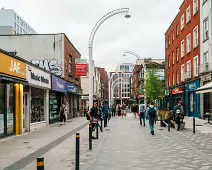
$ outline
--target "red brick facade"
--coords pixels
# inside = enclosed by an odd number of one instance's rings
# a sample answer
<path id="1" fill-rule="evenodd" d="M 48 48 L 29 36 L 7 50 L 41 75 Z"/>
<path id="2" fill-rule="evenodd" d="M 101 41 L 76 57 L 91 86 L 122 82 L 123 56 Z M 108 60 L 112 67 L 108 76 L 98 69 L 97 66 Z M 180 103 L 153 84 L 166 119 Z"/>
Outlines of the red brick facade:
<path id="1" fill-rule="evenodd" d="M 108 99 L 108 76 L 106 70 L 105 72 L 105 68 L 101 68 L 99 67 L 97 68 L 100 73 L 101 81 L 101 97 L 103 101 L 107 99 Z"/>
<path id="2" fill-rule="evenodd" d="M 198 67 L 200 63 L 200 37 L 199 39 L 200 31 L 200 0 L 198 0 L 198 6 L 197 13 L 195 7 L 194 0 L 184 0 L 180 8 L 180 10 L 176 17 L 170 26 L 165 34 L 166 44 L 166 53 L 165 51 L 166 57 L 166 87 L 170 89 L 178 85 L 180 85 L 184 82 L 193 80 L 199 77 L 195 74 L 194 76 L 194 69 L 195 71 L 194 63 L 194 59 L 197 55 L 198 57 Z M 182 74 L 182 70 L 181 67 L 184 63 L 185 71 L 185 72 L 189 71 L 189 66 L 186 62 L 191 61 L 191 66 L 190 73 Z M 191 39 L 191 45 L 190 43 L 191 48 L 187 47 L 189 46 L 189 42 L 187 37 L 190 33 Z M 182 47 L 183 45 L 181 43 L 184 39 L 184 56 L 182 56 L 183 52 L 182 51 Z M 197 33 L 198 31 L 198 36 L 194 36 L 195 32 L 194 34 L 194 28 L 196 32 L 196 28 L 198 28 Z M 184 14 L 184 29 L 182 26 L 182 17 Z M 190 18 L 189 15 L 189 5 L 190 7 Z M 193 37 L 198 37 L 198 40 L 197 40 Z M 184 81 L 182 80 L 183 75 L 184 75 Z M 199 67 L 195 70 L 199 70 L 200 68 Z"/>
<path id="3" fill-rule="evenodd" d="M 73 83 L 79 86 L 80 88 L 81 86 L 81 84 L 80 77 L 77 77 L 75 76 L 76 72 L 76 67 L 75 62 L 77 58 L 81 58 L 81 55 L 73 45 L 65 34 L 64 35 L 64 56 L 65 54 L 64 67 L 65 67 L 64 70 L 65 79 L 72 83 Z"/>

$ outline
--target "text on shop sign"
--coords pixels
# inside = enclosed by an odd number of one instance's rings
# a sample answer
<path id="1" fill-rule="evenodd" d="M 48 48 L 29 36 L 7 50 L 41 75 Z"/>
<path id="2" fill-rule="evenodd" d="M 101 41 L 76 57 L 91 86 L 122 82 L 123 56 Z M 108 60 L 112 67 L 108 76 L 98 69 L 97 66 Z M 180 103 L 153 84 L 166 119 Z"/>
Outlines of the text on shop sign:
<path id="1" fill-rule="evenodd" d="M 44 83 L 49 84 L 49 80 L 43 77 L 44 76 L 35 75 L 32 71 L 31 74 L 31 79 L 38 81 L 40 81 Z"/>
<path id="2" fill-rule="evenodd" d="M 21 71 L 21 64 L 18 62 L 11 60 L 11 66 L 9 68 L 10 72 L 13 72 L 17 74 L 25 75 L 25 73 Z"/>

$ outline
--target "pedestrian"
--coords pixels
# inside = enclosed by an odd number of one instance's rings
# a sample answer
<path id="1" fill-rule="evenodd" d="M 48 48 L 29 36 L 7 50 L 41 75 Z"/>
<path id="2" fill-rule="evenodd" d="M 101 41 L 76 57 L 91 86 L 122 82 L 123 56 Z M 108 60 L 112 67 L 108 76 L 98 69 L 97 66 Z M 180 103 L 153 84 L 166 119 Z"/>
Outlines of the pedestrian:
<path id="1" fill-rule="evenodd" d="M 107 127 L 107 123 L 108 117 L 110 113 L 110 109 L 108 105 L 109 104 L 105 102 L 105 103 L 102 108 L 102 112 L 104 120 L 104 127 Z"/>
<path id="2" fill-rule="evenodd" d="M 131 112 L 133 112 L 134 118 L 136 118 L 136 114 L 138 114 L 138 106 L 134 104 L 133 104 L 131 108 Z"/>
<path id="3" fill-rule="evenodd" d="M 65 105 L 66 104 L 62 104 L 60 108 L 59 117 L 60 115 L 60 125 L 64 124 L 65 125 L 66 124 L 67 114 L 67 109 Z"/>
<path id="4" fill-rule="evenodd" d="M 121 115 L 121 108 L 120 104 L 118 104 L 116 109 L 118 114 L 118 117 L 122 116 Z"/>
<path id="5" fill-rule="evenodd" d="M 145 112 L 146 112 L 145 108 L 145 104 L 140 104 L 139 106 L 139 110 L 140 116 L 139 114 L 140 122 L 141 127 L 142 125 L 142 120 L 145 128 Z"/>
<path id="6" fill-rule="evenodd" d="M 158 115 L 157 116 L 157 111 L 155 107 L 154 106 L 154 102 L 151 102 L 151 104 L 148 109 L 147 112 L 147 117 L 149 120 L 150 131 L 153 136 L 154 134 L 154 124 L 156 119 Z"/>
<path id="7" fill-rule="evenodd" d="M 115 117 L 116 111 L 116 107 L 114 103 L 112 106 L 112 117 Z"/>
<path id="8" fill-rule="evenodd" d="M 126 117 L 126 105 L 123 101 L 123 103 L 121 107 L 121 112 L 122 120 L 125 115 Z"/>

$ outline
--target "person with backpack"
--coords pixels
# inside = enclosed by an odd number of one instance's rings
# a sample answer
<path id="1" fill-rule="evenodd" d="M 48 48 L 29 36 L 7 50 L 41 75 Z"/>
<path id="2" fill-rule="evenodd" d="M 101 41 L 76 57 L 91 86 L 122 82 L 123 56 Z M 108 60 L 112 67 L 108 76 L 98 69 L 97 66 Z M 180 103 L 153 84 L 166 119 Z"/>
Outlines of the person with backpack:
<path id="1" fill-rule="evenodd" d="M 108 117 L 110 113 L 110 109 L 108 105 L 108 103 L 105 103 L 102 108 L 102 110 L 101 110 L 103 115 L 104 121 L 104 127 L 108 127 L 107 126 Z"/>
<path id="2" fill-rule="evenodd" d="M 143 119 L 144 126 L 145 128 L 145 111 L 146 113 L 145 108 L 145 104 L 140 104 L 139 106 L 139 110 L 140 116 L 139 114 L 140 122 L 141 127 L 142 125 L 142 121 Z"/>
<path id="3" fill-rule="evenodd" d="M 151 134 L 154 135 L 154 124 L 156 119 L 158 115 L 157 114 L 157 110 L 154 105 L 154 101 L 153 103 L 152 101 L 148 109 L 147 114 L 147 119 L 149 119 L 149 123 L 150 129 Z"/>

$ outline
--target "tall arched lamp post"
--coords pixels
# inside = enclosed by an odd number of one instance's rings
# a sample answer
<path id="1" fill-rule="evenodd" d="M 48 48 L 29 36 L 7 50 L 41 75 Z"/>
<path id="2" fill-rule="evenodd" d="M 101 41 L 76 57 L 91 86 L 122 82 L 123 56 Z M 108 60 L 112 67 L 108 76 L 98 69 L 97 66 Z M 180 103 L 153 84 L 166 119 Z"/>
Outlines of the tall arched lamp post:
<path id="1" fill-rule="evenodd" d="M 141 59 L 141 57 L 137 54 L 134 52 L 127 50 L 125 50 L 123 56 L 126 56 L 126 54 L 130 54 L 134 56 L 138 59 Z"/>
<path id="2" fill-rule="evenodd" d="M 92 64 L 91 64 L 93 59 L 92 55 L 93 43 L 94 38 L 97 31 L 100 26 L 108 19 L 113 16 L 118 15 L 116 14 L 126 13 L 125 18 L 129 18 L 132 16 L 128 14 L 129 12 L 129 8 L 120 8 L 122 9 L 118 9 L 110 12 L 105 15 L 97 22 L 92 31 L 90 35 L 88 47 L 89 51 L 89 108 L 92 108 L 93 104 L 93 97 L 92 80 L 93 75 L 92 70 Z"/>

